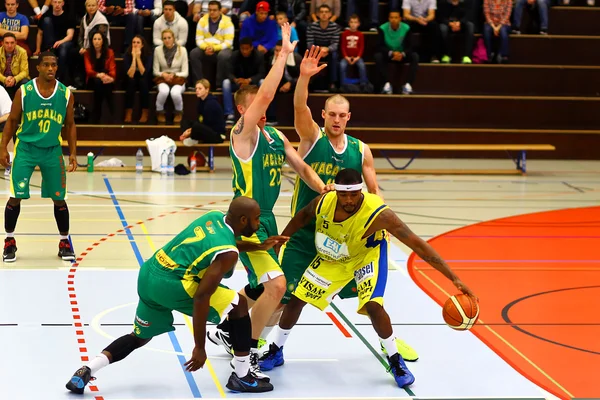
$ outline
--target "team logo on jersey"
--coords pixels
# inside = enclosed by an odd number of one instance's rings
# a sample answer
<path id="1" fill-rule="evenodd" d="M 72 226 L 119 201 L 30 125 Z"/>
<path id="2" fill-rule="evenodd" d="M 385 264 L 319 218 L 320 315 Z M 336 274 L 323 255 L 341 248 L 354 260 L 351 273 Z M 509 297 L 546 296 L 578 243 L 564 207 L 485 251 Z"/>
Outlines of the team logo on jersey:
<path id="1" fill-rule="evenodd" d="M 142 327 L 147 328 L 151 325 L 151 322 L 143 320 L 136 315 L 135 318 L 135 320 L 136 324 Z"/>
<path id="2" fill-rule="evenodd" d="M 33 90 L 32 86 L 28 86 L 26 87 L 27 91 L 32 91 Z"/>
<path id="3" fill-rule="evenodd" d="M 324 247 L 329 249 L 336 253 L 336 254 L 339 253 L 339 252 L 341 248 L 341 244 L 334 240 L 327 236 L 323 244 Z"/>
<path id="4" fill-rule="evenodd" d="M 209 234 L 213 234 L 214 235 L 216 233 L 214 227 L 212 225 L 212 221 L 208 221 L 205 226 Z"/>
<path id="5" fill-rule="evenodd" d="M 21 181 L 20 182 L 19 181 L 17 185 L 20 189 L 24 189 L 26 185 L 25 181 Z"/>
<path id="6" fill-rule="evenodd" d="M 332 156 L 332 159 L 339 163 L 343 163 L 344 161 L 343 159 L 339 159 L 334 156 Z"/>
<path id="7" fill-rule="evenodd" d="M 371 279 L 374 275 L 374 267 L 373 262 L 370 263 L 362 267 L 354 272 L 354 277 L 357 284 L 357 285 L 361 285 L 365 280 Z"/>

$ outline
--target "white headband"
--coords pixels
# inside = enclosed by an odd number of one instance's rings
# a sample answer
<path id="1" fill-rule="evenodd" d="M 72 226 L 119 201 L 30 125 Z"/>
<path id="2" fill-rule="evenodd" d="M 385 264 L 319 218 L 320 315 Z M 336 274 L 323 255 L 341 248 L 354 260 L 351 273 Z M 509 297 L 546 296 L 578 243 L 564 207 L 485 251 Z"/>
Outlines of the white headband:
<path id="1" fill-rule="evenodd" d="M 338 191 L 357 191 L 362 190 L 363 185 L 361 184 L 363 183 L 359 183 L 357 184 L 348 185 L 342 184 L 335 184 L 335 190 Z"/>

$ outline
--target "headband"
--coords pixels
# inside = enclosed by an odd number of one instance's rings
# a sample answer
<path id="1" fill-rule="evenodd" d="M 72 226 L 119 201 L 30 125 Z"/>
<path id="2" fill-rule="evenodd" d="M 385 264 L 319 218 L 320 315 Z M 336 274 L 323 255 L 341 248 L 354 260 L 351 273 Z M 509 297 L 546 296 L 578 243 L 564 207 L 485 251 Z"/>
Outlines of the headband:
<path id="1" fill-rule="evenodd" d="M 335 184 L 335 190 L 338 191 L 357 191 L 362 190 L 362 183 L 357 183 L 359 184 L 349 184 L 351 185 L 345 184 Z"/>

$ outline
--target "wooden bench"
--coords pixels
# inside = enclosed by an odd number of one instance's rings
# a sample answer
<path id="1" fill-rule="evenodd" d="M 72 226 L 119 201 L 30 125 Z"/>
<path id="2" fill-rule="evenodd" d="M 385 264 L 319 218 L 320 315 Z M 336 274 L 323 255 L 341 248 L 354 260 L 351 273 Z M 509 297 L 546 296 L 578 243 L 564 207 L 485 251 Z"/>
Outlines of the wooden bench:
<path id="1" fill-rule="evenodd" d="M 527 173 L 526 164 L 526 151 L 554 151 L 555 147 L 549 144 L 400 144 L 372 143 L 368 146 L 373 150 L 379 150 L 393 168 L 388 169 L 377 169 L 378 172 L 385 173 L 437 174 L 523 174 Z M 419 155 L 423 151 L 504 151 L 516 165 L 516 170 L 502 169 L 497 170 L 489 169 L 406 169 Z M 146 148 L 146 141 L 101 141 L 79 140 L 77 148 L 100 148 L 95 157 L 101 154 L 106 147 Z M 219 147 L 224 148 L 229 147 L 229 141 L 218 144 L 212 144 L 200 143 L 191 147 L 208 148 L 207 166 L 198 168 L 198 170 L 206 170 L 214 173 L 214 149 Z M 404 166 L 396 166 L 391 159 L 390 152 L 407 152 L 412 152 L 410 159 Z M 176 141 L 177 147 L 185 147 L 181 141 Z M 516 158 L 510 152 L 517 152 Z M 62 146 L 68 146 L 65 140 Z M 292 143 L 296 148 L 299 143 Z"/>

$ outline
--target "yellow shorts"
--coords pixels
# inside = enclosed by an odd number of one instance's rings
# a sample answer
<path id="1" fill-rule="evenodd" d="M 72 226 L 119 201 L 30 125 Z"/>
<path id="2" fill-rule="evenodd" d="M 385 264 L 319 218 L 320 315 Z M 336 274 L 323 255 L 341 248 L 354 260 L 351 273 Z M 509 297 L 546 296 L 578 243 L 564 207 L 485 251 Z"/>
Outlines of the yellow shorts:
<path id="1" fill-rule="evenodd" d="M 356 282 L 359 302 L 357 312 L 361 314 L 366 314 L 364 307 L 368 302 L 373 301 L 383 306 L 383 298 L 387 281 L 388 265 L 388 239 L 378 240 L 375 245 L 351 263 L 342 263 L 326 260 L 317 255 L 306 270 L 292 294 L 298 298 L 322 310 L 326 308 L 332 300 L 353 278 Z"/>

